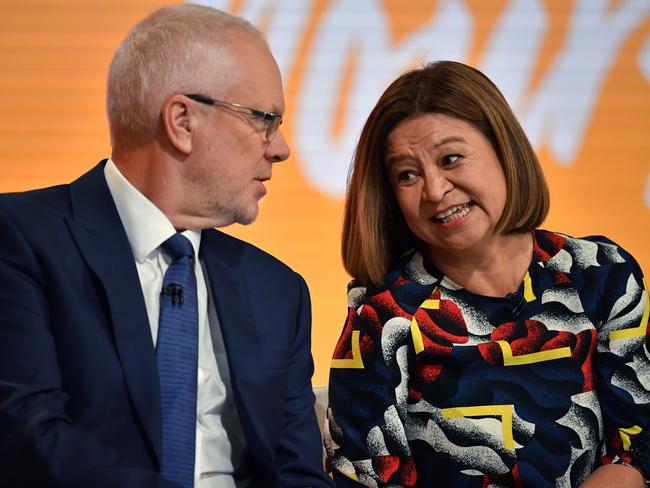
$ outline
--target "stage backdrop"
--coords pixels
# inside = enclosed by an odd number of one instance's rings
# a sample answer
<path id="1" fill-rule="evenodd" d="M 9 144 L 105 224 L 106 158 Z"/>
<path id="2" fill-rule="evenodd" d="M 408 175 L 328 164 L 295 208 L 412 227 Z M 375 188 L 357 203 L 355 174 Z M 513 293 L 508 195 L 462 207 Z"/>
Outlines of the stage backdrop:
<path id="1" fill-rule="evenodd" d="M 276 166 L 258 222 L 248 227 L 231 226 L 226 231 L 246 239 L 271 252 L 302 273 L 310 285 L 313 302 L 313 349 L 316 365 L 315 384 L 326 384 L 330 355 L 346 315 L 346 275 L 341 265 L 339 245 L 343 198 L 349 162 L 364 119 L 386 85 L 405 69 L 436 59 L 454 59 L 470 63 L 485 71 L 504 92 L 540 155 L 551 188 L 552 206 L 545 227 L 578 236 L 604 233 L 637 256 L 646 272 L 650 273 L 650 4 L 649 0 L 242 0 L 203 2 L 242 15 L 265 31 L 283 73 L 288 102 L 283 130 L 293 150 L 290 160 Z M 16 191 L 70 181 L 110 153 L 104 112 L 105 78 L 112 53 L 131 25 L 164 2 L 149 0 L 2 0 L 0 7 L 0 191 Z"/>

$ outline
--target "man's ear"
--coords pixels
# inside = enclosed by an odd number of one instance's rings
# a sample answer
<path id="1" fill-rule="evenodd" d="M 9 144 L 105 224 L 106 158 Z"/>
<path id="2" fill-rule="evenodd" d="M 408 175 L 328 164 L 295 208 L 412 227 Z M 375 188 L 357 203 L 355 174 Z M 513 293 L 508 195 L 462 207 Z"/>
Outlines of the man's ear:
<path id="1" fill-rule="evenodd" d="M 184 155 L 189 155 L 192 149 L 192 141 L 195 125 L 188 98 L 180 94 L 174 94 L 165 101 L 162 107 L 161 117 L 164 131 L 171 146 Z"/>

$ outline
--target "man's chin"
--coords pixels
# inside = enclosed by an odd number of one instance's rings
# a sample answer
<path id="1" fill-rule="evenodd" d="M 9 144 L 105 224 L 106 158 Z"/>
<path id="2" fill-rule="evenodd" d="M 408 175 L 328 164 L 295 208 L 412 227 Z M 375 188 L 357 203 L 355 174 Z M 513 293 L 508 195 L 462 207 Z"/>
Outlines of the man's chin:
<path id="1" fill-rule="evenodd" d="M 235 222 L 239 224 L 242 225 L 247 225 L 251 224 L 256 220 L 257 216 L 257 213 L 256 215 L 245 218 L 240 219 Z"/>
<path id="2" fill-rule="evenodd" d="M 256 201 L 255 204 L 250 206 L 247 208 L 231 208 L 221 207 L 213 210 L 213 223 L 212 227 L 225 227 L 236 223 L 242 225 L 249 225 L 255 221 L 259 213 L 259 206 Z"/>
<path id="3" fill-rule="evenodd" d="M 237 223 L 241 225 L 248 225 L 252 223 L 257 219 L 259 212 L 259 205 L 255 204 L 254 208 L 250 208 L 245 211 L 236 212 L 234 216 L 233 223 Z"/>

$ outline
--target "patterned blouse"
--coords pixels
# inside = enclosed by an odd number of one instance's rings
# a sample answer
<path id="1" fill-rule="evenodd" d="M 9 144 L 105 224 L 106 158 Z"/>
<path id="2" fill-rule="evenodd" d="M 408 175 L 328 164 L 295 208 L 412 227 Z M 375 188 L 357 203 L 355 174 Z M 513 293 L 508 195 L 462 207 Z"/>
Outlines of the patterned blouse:
<path id="1" fill-rule="evenodd" d="M 364 288 L 351 283 L 348 294 L 349 314 L 334 353 L 329 386 L 330 400 L 325 437 L 328 465 L 338 486 L 475 487 L 576 487 L 601 463 L 627 464 L 639 469 L 646 479 L 650 477 L 650 363 L 648 332 L 650 303 L 639 265 L 626 251 L 604 237 L 575 238 L 540 230 L 534 232 L 533 260 L 519 290 L 505 298 L 486 297 L 469 292 L 445 277 L 417 252 L 410 253 L 396 269 L 388 273 L 381 288 Z"/>

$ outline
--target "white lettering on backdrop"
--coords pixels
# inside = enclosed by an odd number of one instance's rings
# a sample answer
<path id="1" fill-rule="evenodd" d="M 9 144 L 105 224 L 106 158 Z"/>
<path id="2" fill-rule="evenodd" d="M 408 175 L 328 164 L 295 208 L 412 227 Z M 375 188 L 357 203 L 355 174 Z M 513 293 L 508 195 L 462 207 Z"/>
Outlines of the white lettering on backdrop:
<path id="1" fill-rule="evenodd" d="M 293 141 L 308 181 L 318 190 L 334 198 L 340 198 L 344 194 L 349 163 L 363 123 L 380 94 L 388 83 L 409 67 L 437 59 L 451 59 L 466 61 L 474 34 L 472 13 L 462 0 L 439 0 L 437 9 L 424 25 L 396 44 L 391 43 L 391 27 L 381 0 L 333 0 L 320 18 L 307 58 L 296 103 Z M 530 80 L 540 54 L 540 48 L 548 29 L 548 14 L 541 0 L 511 0 L 505 7 L 479 62 L 479 67 L 497 84 L 513 107 L 535 148 L 545 143 L 559 164 L 570 165 L 578 152 L 604 80 L 623 43 L 650 13 L 650 3 L 646 0 L 628 0 L 611 6 L 610 0 L 577 0 L 573 3 L 567 35 L 561 50 L 534 90 L 529 89 Z M 313 8 L 313 0 L 244 0 L 238 13 L 256 25 L 263 26 L 285 79 L 290 75 Z M 650 39 L 639 53 L 639 68 L 650 81 Z M 231 0 L 211 0 L 202 3 L 226 10 L 232 6 Z M 333 131 L 341 96 L 346 96 L 342 109 L 341 130 Z M 643 198 L 650 209 L 650 173 Z M 347 94 L 341 89 L 350 75 Z"/>
<path id="2" fill-rule="evenodd" d="M 349 162 L 363 124 L 380 94 L 397 75 L 419 60 L 443 58 L 462 60 L 466 57 L 471 37 L 471 17 L 460 1 L 441 2 L 439 10 L 426 25 L 395 46 L 391 46 L 389 24 L 383 9 L 373 0 L 339 0 L 334 2 L 322 19 L 309 54 L 300 92 L 298 93 L 294 143 L 301 156 L 301 163 L 309 181 L 320 190 L 333 197 L 341 197 L 344 193 Z M 331 134 L 349 54 L 356 55 L 355 71 L 349 87 L 340 135 Z"/>
<path id="3" fill-rule="evenodd" d="M 312 10 L 313 0 L 249 0 L 244 2 L 237 14 L 257 26 L 264 28 L 267 38 L 285 80 L 289 75 L 295 61 L 298 48 L 303 37 L 307 22 Z M 213 0 L 211 1 L 196 2 L 226 11 L 231 11 L 232 0 Z"/>
<path id="4" fill-rule="evenodd" d="M 641 70 L 645 77 L 650 84 L 650 38 L 645 41 L 641 50 L 639 54 L 639 63 Z M 646 179 L 645 196 L 644 201 L 647 208 L 650 209 L 650 169 Z"/>
<path id="5" fill-rule="evenodd" d="M 610 8 L 610 0 L 581 0 L 575 2 L 567 39 L 564 47 L 539 88 L 532 96 L 529 106 L 516 106 L 523 114 L 522 123 L 533 145 L 538 147 L 546 137 L 552 153 L 557 161 L 567 165 L 571 163 L 579 148 L 603 81 L 622 43 L 638 24 L 645 20 L 650 7 L 648 0 L 628 0 L 615 9 Z"/>

